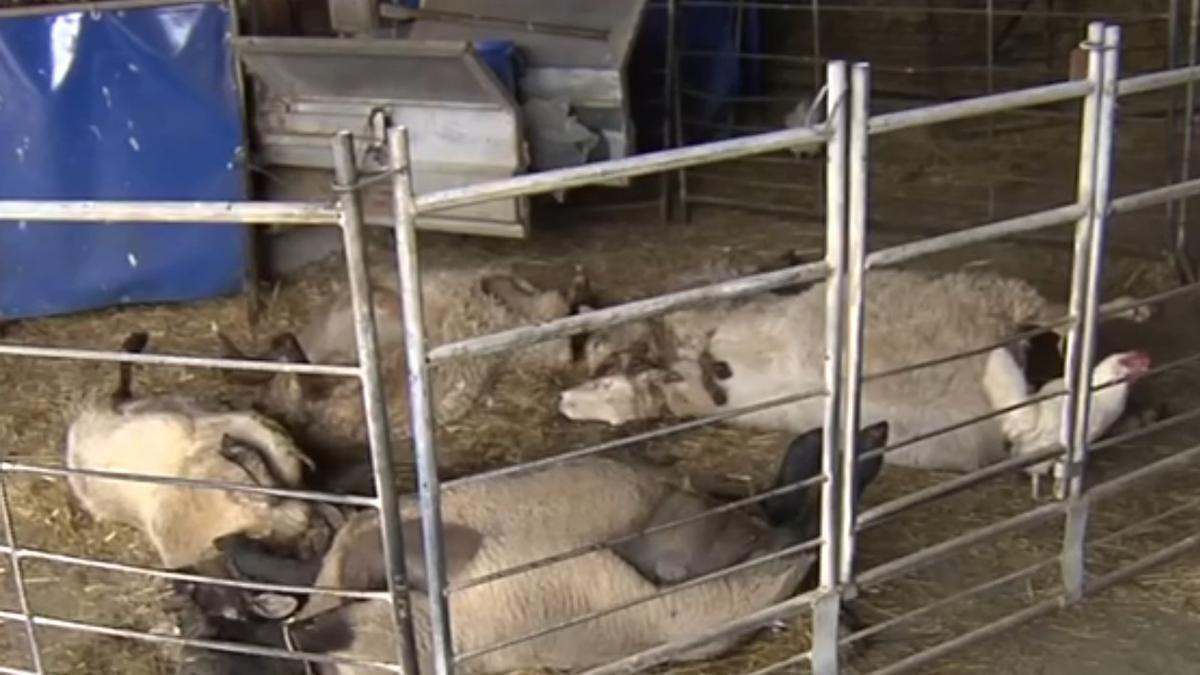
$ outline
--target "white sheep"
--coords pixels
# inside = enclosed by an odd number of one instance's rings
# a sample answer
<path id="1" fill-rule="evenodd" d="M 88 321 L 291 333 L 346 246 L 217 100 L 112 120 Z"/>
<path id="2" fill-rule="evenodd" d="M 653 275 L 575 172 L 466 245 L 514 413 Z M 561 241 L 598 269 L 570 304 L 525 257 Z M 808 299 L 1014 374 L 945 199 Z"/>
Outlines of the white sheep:
<path id="1" fill-rule="evenodd" d="M 69 468 L 153 476 L 208 480 L 278 488 L 299 488 L 308 459 L 284 430 L 267 418 L 251 412 L 230 411 L 203 401 L 180 396 L 134 399 L 129 396 L 129 364 L 121 364 L 121 384 L 109 401 L 95 396 L 81 405 L 66 433 L 65 463 Z M 191 567 L 215 555 L 214 542 L 227 534 L 241 534 L 276 545 L 303 549 L 324 544 L 330 533 L 321 531 L 320 520 L 308 502 L 223 490 L 72 474 L 67 481 L 77 502 L 95 519 L 126 524 L 140 530 L 150 541 L 165 568 Z M 126 342 L 135 352 L 145 345 L 145 334 L 137 334 Z"/>
<path id="2" fill-rule="evenodd" d="M 430 347 L 535 322 L 567 316 L 571 305 L 561 292 L 539 290 L 524 280 L 507 273 L 451 270 L 428 270 L 421 275 L 427 342 Z M 320 463 L 360 456 L 357 451 L 365 444 L 365 415 L 359 383 L 354 379 L 284 373 L 272 376 L 261 399 L 262 410 L 284 422 Z M 431 389 L 435 418 L 439 424 L 452 423 L 470 411 L 503 367 L 533 369 L 560 368 L 572 363 L 568 340 L 554 340 L 516 353 L 459 358 L 431 367 Z M 349 291 L 336 297 L 292 338 L 287 333 L 275 338 L 277 351 L 271 358 L 290 361 L 336 364 L 356 363 L 357 355 Z M 395 438 L 406 438 L 411 434 L 407 366 L 401 319 L 401 299 L 394 286 L 382 282 L 373 288 L 372 301 L 378 325 L 381 365 L 387 386 L 389 425 Z M 235 358 L 243 355 L 226 340 L 226 354 Z"/>
<path id="3" fill-rule="evenodd" d="M 455 591 L 450 598 L 455 653 L 471 652 L 611 607 L 616 611 L 460 663 L 464 673 L 493 673 L 532 668 L 574 669 L 590 667 L 663 643 L 686 638 L 780 601 L 796 591 L 815 558 L 809 552 L 765 562 L 652 599 L 659 589 L 652 577 L 667 575 L 674 584 L 801 541 L 813 533 L 821 512 L 804 510 L 819 488 L 810 485 L 788 496 L 773 495 L 766 511 L 774 529 L 739 510 L 684 526 L 676 535 L 649 535 L 640 544 L 592 551 Z M 441 495 L 447 571 L 451 584 L 501 572 L 569 551 L 599 544 L 672 519 L 699 514 L 711 506 L 710 499 L 687 494 L 671 476 L 647 467 L 594 457 L 575 460 L 526 473 L 449 487 Z M 390 608 L 381 602 L 344 602 L 318 595 L 291 622 L 291 637 L 300 650 L 389 661 L 396 655 Z M 383 587 L 377 514 L 372 510 L 352 518 L 339 533 L 316 578 L 317 587 Z M 821 471 L 821 429 L 802 434 L 790 447 L 778 473 L 777 486 L 810 479 Z M 424 592 L 414 592 L 411 607 L 421 668 L 428 666 L 431 630 Z M 683 661 L 712 658 L 745 639 L 746 631 L 709 641 L 673 659 Z M 861 453 L 886 444 L 887 424 L 879 424 L 861 431 Z M 413 497 L 400 501 L 407 535 L 413 536 L 419 510 Z M 408 547 L 407 567 L 413 571 L 423 562 L 419 545 Z M 339 664 L 330 673 L 356 675 L 366 669 Z M 864 486 L 874 474 L 868 469 L 859 485 Z M 615 609 L 643 597 L 646 602 Z M 260 639 L 242 631 L 238 638 Z M 422 589 L 422 577 L 412 583 Z"/>
<path id="4" fill-rule="evenodd" d="M 678 416 L 711 414 L 797 393 L 820 390 L 823 386 L 825 286 L 820 283 L 797 295 L 766 295 L 739 302 L 719 303 L 713 312 L 719 323 L 705 344 L 706 322 L 689 319 L 673 323 L 677 344 L 704 345 L 713 358 L 728 365 L 733 377 L 720 382 L 728 400 L 685 411 L 670 410 L 665 391 L 672 386 L 645 374 L 639 382 L 622 375 L 599 378 L 562 393 L 559 410 L 571 420 L 604 419 L 613 424 L 660 415 L 665 409 Z M 1006 338 L 1020 324 L 1044 324 L 1059 317 L 1057 311 L 1028 283 L 991 274 L 955 273 L 937 276 L 908 270 L 879 270 L 868 275 L 865 306 L 864 373 L 870 375 L 979 348 Z M 990 412 L 991 408 L 981 385 L 986 355 L 974 356 L 864 383 L 862 417 L 865 423 L 888 419 L 896 443 Z M 889 463 L 917 468 L 968 471 L 1005 458 L 1004 437 L 997 421 L 988 420 L 901 447 L 887 454 Z M 799 431 L 822 423 L 824 396 L 818 396 L 734 418 L 730 422 L 758 428 Z M 659 406 L 629 405 L 622 395 L 655 387 L 658 394 L 639 393 L 643 400 L 663 402 Z M 687 400 L 704 402 L 695 392 Z"/>

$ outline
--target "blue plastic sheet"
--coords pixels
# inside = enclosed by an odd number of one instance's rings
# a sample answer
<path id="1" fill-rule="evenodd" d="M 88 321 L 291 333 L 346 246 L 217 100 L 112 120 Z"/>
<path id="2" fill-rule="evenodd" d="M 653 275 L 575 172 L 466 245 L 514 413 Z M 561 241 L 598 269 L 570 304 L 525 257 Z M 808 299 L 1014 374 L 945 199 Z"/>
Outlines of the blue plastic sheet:
<path id="1" fill-rule="evenodd" d="M 157 8 L 77 12 L 0 19 L 0 199 L 232 200 L 247 198 L 241 155 L 244 136 L 240 99 L 233 73 L 233 53 L 227 38 L 230 15 L 221 3 L 201 2 Z M 242 226 L 210 225 L 24 223 L 0 222 L 0 317 L 17 318 L 75 312 L 125 303 L 185 301 L 227 294 L 240 289 L 248 253 L 247 237 Z"/>
<path id="2" fill-rule="evenodd" d="M 680 63 L 681 104 L 684 112 L 684 145 L 734 136 L 732 130 L 721 128 L 732 105 L 730 97 L 762 95 L 763 82 L 762 60 L 738 57 L 737 7 L 679 2 L 677 9 L 677 49 L 681 52 L 703 53 L 704 56 L 681 56 Z M 647 5 L 629 68 L 635 118 L 639 124 L 639 148 L 646 150 L 662 148 L 663 84 L 668 15 L 665 1 L 651 1 Z M 764 39 L 758 8 L 749 3 L 741 8 L 741 48 L 743 55 L 761 54 Z"/>
<path id="3" fill-rule="evenodd" d="M 502 85 L 516 98 L 518 92 L 519 66 L 517 58 L 517 50 L 513 42 L 505 40 L 489 40 L 475 42 L 473 46 L 481 60 L 497 77 Z"/>

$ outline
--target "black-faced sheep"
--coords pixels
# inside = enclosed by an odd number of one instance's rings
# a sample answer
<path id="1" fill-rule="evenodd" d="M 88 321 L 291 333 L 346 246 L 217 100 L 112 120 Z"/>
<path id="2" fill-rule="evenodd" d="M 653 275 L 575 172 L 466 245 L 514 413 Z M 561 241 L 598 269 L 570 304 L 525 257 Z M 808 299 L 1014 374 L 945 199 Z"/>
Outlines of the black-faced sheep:
<path id="1" fill-rule="evenodd" d="M 471 652 L 608 608 L 616 611 L 459 663 L 464 673 L 491 673 L 528 668 L 576 669 L 592 666 L 669 641 L 682 639 L 785 599 L 799 588 L 815 557 L 809 552 L 765 562 L 652 599 L 660 587 L 651 579 L 666 570 L 677 582 L 803 541 L 819 521 L 819 511 L 807 508 L 819 486 L 770 497 L 766 512 L 782 522 L 771 528 L 736 510 L 684 526 L 680 536 L 648 534 L 639 543 L 616 550 L 600 549 L 454 591 L 450 599 L 456 653 Z M 668 504 L 669 517 L 695 515 L 710 505 L 708 498 L 680 499 L 680 484 L 659 471 L 606 459 L 585 458 L 491 481 L 466 483 L 445 490 L 442 503 L 450 583 L 464 582 L 635 533 L 664 520 L 663 505 Z M 298 650 L 385 661 L 394 659 L 395 645 L 389 605 L 371 601 L 347 602 L 316 596 L 290 625 L 291 640 Z M 375 512 L 362 512 L 341 529 L 315 580 L 318 587 L 383 586 L 378 564 L 367 559 L 378 554 L 379 530 Z M 813 430 L 794 441 L 782 465 L 775 485 L 811 480 L 820 468 L 821 430 Z M 414 592 L 411 609 L 422 668 L 428 665 L 430 638 L 427 602 L 422 592 Z M 710 658 L 731 648 L 747 636 L 740 634 L 713 640 L 677 657 L 677 662 Z M 290 563 L 256 555 L 234 563 L 270 577 Z M 858 452 L 865 453 L 887 443 L 887 425 L 883 423 L 862 430 Z M 241 675 L 234 660 L 205 659 L 206 670 L 188 670 L 191 675 Z M 318 665 L 318 673 L 353 675 L 369 670 L 348 665 Z M 402 500 L 403 518 L 414 523 L 418 511 L 412 498 Z M 234 636 L 227 631 L 220 637 L 274 641 L 257 633 Z M 879 470 L 866 461 L 861 487 Z M 644 597 L 648 601 L 624 608 L 616 608 Z M 409 558 L 409 569 L 420 560 Z"/>

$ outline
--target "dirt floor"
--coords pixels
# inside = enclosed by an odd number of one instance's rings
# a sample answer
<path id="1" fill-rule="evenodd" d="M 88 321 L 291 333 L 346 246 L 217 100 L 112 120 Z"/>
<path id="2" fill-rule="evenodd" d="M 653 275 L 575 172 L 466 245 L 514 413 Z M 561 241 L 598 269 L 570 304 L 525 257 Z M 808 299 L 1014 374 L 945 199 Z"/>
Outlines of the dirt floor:
<path id="1" fill-rule="evenodd" d="M 784 248 L 821 250 L 820 230 L 779 219 L 715 210 L 698 211 L 691 225 L 660 226 L 647 210 L 544 211 L 536 238 L 527 243 L 430 236 L 422 241 L 426 266 L 515 261 L 536 280 L 562 279 L 579 262 L 611 300 L 667 291 L 674 280 L 732 249 L 750 256 L 775 253 Z M 949 657 L 920 672 L 957 673 L 1177 673 L 1200 672 L 1200 650 L 1192 638 L 1200 622 L 1200 555 L 1192 555 L 1077 607 Z M 335 286 L 336 266 L 307 271 L 302 281 L 266 289 L 266 315 L 252 335 L 239 298 L 177 306 L 137 307 L 15 324 L 4 339 L 23 343 L 115 348 L 128 330 L 149 329 L 156 352 L 215 354 L 214 324 L 247 342 L 300 319 Z M 569 424 L 554 412 L 554 391 L 572 378 L 540 383 L 518 374 L 505 377 L 477 414 L 442 435 L 445 455 L 476 469 L 536 458 L 629 432 L 592 425 Z M 102 364 L 4 359 L 0 369 L 0 434 L 6 460 L 36 464 L 59 464 L 61 435 L 73 401 L 88 388 L 110 386 L 115 368 Z M 165 630 L 161 585 L 131 574 L 90 570 L 42 560 L 27 560 L 22 567 L 32 610 L 59 619 L 136 630 Z M 978 546 L 877 588 L 866 588 L 855 605 L 868 623 L 881 622 L 955 592 L 1056 555 L 1062 530 L 1058 520 Z M 154 561 L 140 537 L 126 528 L 87 522 L 69 507 L 60 480 L 18 475 L 9 481 L 7 494 L 18 544 L 40 550 L 145 565 Z M 1031 507 L 1027 482 L 1010 475 L 885 522 L 861 536 L 859 564 L 863 570 Z M 856 672 L 867 672 L 997 618 L 1059 588 L 1053 564 L 1038 574 L 882 633 L 850 659 Z M 645 450 L 680 457 L 686 468 L 765 481 L 787 439 L 782 435 L 715 427 L 651 443 Z M 138 642 L 45 628 L 38 632 L 47 671 L 69 673 L 171 673 L 167 653 Z M 934 257 L 912 266 L 945 270 L 980 266 L 1030 279 L 1052 299 L 1065 300 L 1070 263 L 1068 250 L 999 243 Z M 1091 532 L 1099 536 L 1190 501 L 1198 473 L 1190 468 L 1098 506 Z M 1200 426 L 1185 423 L 1097 453 L 1089 478 L 1102 481 L 1195 444 Z M 1200 327 L 1193 297 L 1168 302 L 1144 334 L 1144 346 L 1159 363 L 1192 353 Z M 1191 533 L 1192 511 L 1183 511 L 1149 529 L 1092 550 L 1092 569 L 1104 573 Z M 678 669 L 703 673 L 748 672 L 807 645 L 803 619 L 788 630 L 767 636 L 721 661 Z M 1105 294 L 1149 295 L 1172 286 L 1168 267 L 1145 259 L 1112 258 L 1105 272 Z M 210 372 L 139 368 L 138 386 L 144 392 L 219 390 L 236 402 L 249 395 Z M 1189 367 L 1150 377 L 1136 394 L 1144 402 L 1167 405 L 1172 415 L 1196 407 Z M 888 469 L 867 495 L 868 507 L 946 479 L 943 475 Z M 0 633 L 0 666 L 28 667 L 23 629 L 9 622 Z M 21 612 L 7 563 L 4 594 L 0 594 L 0 609 Z"/>

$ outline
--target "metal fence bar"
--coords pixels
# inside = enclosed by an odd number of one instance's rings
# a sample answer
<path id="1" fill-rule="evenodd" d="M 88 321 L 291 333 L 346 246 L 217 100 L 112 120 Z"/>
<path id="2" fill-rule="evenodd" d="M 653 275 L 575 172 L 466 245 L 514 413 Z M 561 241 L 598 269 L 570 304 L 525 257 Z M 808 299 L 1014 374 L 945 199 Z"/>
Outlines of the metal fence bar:
<path id="1" fill-rule="evenodd" d="M 911 554 L 886 562 L 858 575 L 857 586 L 876 585 L 897 577 L 912 570 L 935 562 L 960 550 L 1010 532 L 1030 527 L 1062 512 L 1063 506 L 1061 502 L 1052 502 L 949 539 Z"/>
<path id="2" fill-rule="evenodd" d="M 670 171 L 792 148 L 801 149 L 822 146 L 826 135 L 823 131 L 804 128 L 792 128 L 763 134 L 641 154 L 631 157 L 524 175 L 512 178 L 426 193 L 417 197 L 415 201 L 417 214 L 424 214 L 498 199 L 532 195 L 584 186 L 612 179 L 631 178 L 664 171 Z"/>
<path id="3" fill-rule="evenodd" d="M 62 201 L 0 200 L 0 220 L 25 221 L 50 221 L 66 223 L 110 222 L 236 224 L 326 225 L 335 226 L 339 221 L 339 210 L 326 204 L 303 202 L 146 201 L 94 201 L 84 200 Z"/>
<path id="4" fill-rule="evenodd" d="M 1110 480 L 1093 485 L 1086 493 L 1086 498 L 1093 502 L 1109 498 L 1128 490 L 1131 486 L 1154 478 L 1170 470 L 1182 468 L 1200 458 L 1200 444 L 1193 447 L 1152 463 Z"/>
<path id="5" fill-rule="evenodd" d="M 381 591 L 359 591 L 311 586 L 307 587 L 244 581 L 227 578 L 221 578 L 128 564 L 111 562 L 56 553 L 42 550 L 21 548 L 13 550 L 5 546 L 1 553 L 10 554 L 22 559 L 29 559 L 73 565 L 92 569 L 140 575 L 169 580 L 191 582 L 245 590 L 298 594 L 308 594 L 313 593 L 332 597 L 362 600 L 373 600 L 388 599 L 388 595 Z"/>
<path id="6" fill-rule="evenodd" d="M 869 126 L 871 134 L 880 134 L 1002 112 L 1021 107 L 1030 107 L 1073 100 L 1088 95 L 1093 85 L 1087 81 L 1068 81 L 1009 92 L 928 106 L 876 116 L 871 119 Z"/>
<path id="7" fill-rule="evenodd" d="M 1156 566 L 1163 564 L 1189 552 L 1200 544 L 1200 533 L 1195 533 L 1175 543 L 1146 556 L 1116 571 L 1089 580 L 1086 590 L 1089 594 L 1100 592 L 1140 574 L 1145 571 Z"/>
<path id="8" fill-rule="evenodd" d="M 1193 179 L 1184 182 L 1163 186 L 1113 199 L 1110 204 L 1110 211 L 1115 214 L 1129 212 L 1181 199 L 1195 196 L 1200 193 L 1200 179 Z"/>
<path id="9" fill-rule="evenodd" d="M 1184 413 L 1174 415 L 1170 417 L 1105 439 L 1094 444 L 1091 449 L 1094 452 L 1098 450 L 1148 435 L 1169 427 L 1200 417 L 1200 407 Z M 1200 360 L 1200 352 L 1185 359 L 1189 362 Z"/>
<path id="10" fill-rule="evenodd" d="M 403 673 L 395 664 L 349 657 L 315 653 L 287 651 L 283 649 L 257 646 L 252 644 L 179 637 L 137 630 L 107 626 L 80 621 L 62 619 L 38 615 L 30 620 L 35 626 L 151 643 L 198 647 L 209 650 L 295 661 L 305 661 L 324 664 L 341 664 L 373 668 L 389 672 Z M 10 619 L 21 615 L 8 612 L 0 612 L 0 619 Z"/>
<path id="11" fill-rule="evenodd" d="M 1057 562 L 1058 557 L 1050 558 L 957 592 L 905 613 L 872 625 L 848 636 L 843 640 L 843 644 L 851 644 L 888 630 L 892 628 L 956 603 L 1004 586 L 1030 577 Z"/>
<path id="12" fill-rule="evenodd" d="M 845 296 L 846 300 L 844 342 L 845 359 L 843 377 L 841 463 L 843 478 L 841 488 L 841 507 L 843 516 L 839 523 L 839 560 L 838 583 L 851 583 L 856 540 L 856 517 L 858 508 L 855 497 L 858 471 L 857 448 L 861 417 L 861 399 L 865 302 L 866 246 L 867 215 L 869 203 L 869 138 L 867 128 L 869 113 L 871 78 L 870 65 L 856 62 L 852 70 L 848 141 L 848 192 Z"/>
<path id="13" fill-rule="evenodd" d="M 867 259 L 867 265 L 870 269 L 895 265 L 916 258 L 976 243 L 994 240 L 1000 237 L 1036 231 L 1078 220 L 1087 209 L 1079 204 L 1070 204 L 1050 209 L 931 237 L 873 252 Z"/>
<path id="14" fill-rule="evenodd" d="M 1013 613 L 956 637 L 937 644 L 918 653 L 895 662 L 885 667 L 870 672 L 869 675 L 898 675 L 916 670 L 948 654 L 1050 613 L 1062 607 L 1064 603 L 1061 596 L 1055 596 Z"/>
<path id="15" fill-rule="evenodd" d="M 454 669 L 450 610 L 447 596 L 442 534 L 441 503 L 435 434 L 436 423 L 431 401 L 431 387 L 429 379 L 416 223 L 416 212 L 408 134 L 406 128 L 393 128 L 388 133 L 389 160 L 393 174 L 393 203 L 396 237 L 395 244 L 402 303 L 410 408 L 410 419 L 417 472 L 418 492 L 425 557 L 433 669 L 437 675 L 451 675 Z"/>
<path id="16" fill-rule="evenodd" d="M 1057 445 L 1037 452 L 1021 454 L 968 473 L 907 494 L 874 507 L 862 513 L 858 523 L 859 531 L 875 526 L 903 512 L 967 490 L 974 486 L 1021 468 L 1061 455 L 1062 451 Z"/>
<path id="17" fill-rule="evenodd" d="M 83 476 L 130 482 L 178 486 L 196 489 L 215 489 L 266 496 L 362 507 L 374 507 L 377 501 L 371 498 L 353 495 L 340 495 L 313 491 L 266 487 L 251 484 L 163 475 L 141 474 L 81 468 L 52 467 L 13 462 L 0 461 L 0 473 L 25 473 L 34 475 L 60 477 Z"/>
<path id="18" fill-rule="evenodd" d="M 814 675 L 837 675 L 839 671 L 838 643 L 841 595 L 838 577 L 841 536 L 841 493 L 843 481 L 839 448 L 842 438 L 841 425 L 844 379 L 842 346 L 845 335 L 847 227 L 848 172 L 848 114 L 843 103 L 849 93 L 847 64 L 843 61 L 831 61 L 827 68 L 827 125 L 832 133 L 826 147 L 826 248 L 825 263 L 829 271 L 825 292 L 824 381 L 828 393 L 825 399 L 823 416 L 822 469 L 827 479 L 822 486 L 820 498 L 821 517 L 820 526 L 822 545 L 820 550 L 818 592 L 813 609 L 812 664 Z"/>
<path id="19" fill-rule="evenodd" d="M 146 354 L 99 350 L 0 343 L 0 356 L 22 356 L 36 358 L 123 363 L 252 371 L 336 376 L 341 377 L 358 377 L 358 368 L 351 366 L 346 366 L 229 359 L 162 354 Z"/>
<path id="20" fill-rule="evenodd" d="M 670 293 L 529 326 L 522 327 L 441 345 L 428 351 L 428 359 L 434 363 L 451 358 L 473 355 L 485 355 L 532 345 L 549 340 L 601 329 L 636 320 L 650 318 L 702 303 L 734 299 L 794 284 L 818 280 L 828 273 L 824 260 L 805 264 Z"/>
<path id="21" fill-rule="evenodd" d="M 45 672 L 41 654 L 39 639 L 33 622 L 35 615 L 29 600 L 21 561 L 14 555 L 10 554 L 11 572 L 18 599 L 18 604 L 23 620 L 28 648 L 33 669 L 40 675 Z M 8 545 L 14 550 L 19 547 L 11 510 L 8 485 L 8 478 L 4 471 L 0 471 L 0 517 L 3 521 L 3 527 Z"/>
<path id="22" fill-rule="evenodd" d="M 406 673 L 416 673 L 416 647 L 406 593 L 406 574 L 404 564 L 404 548 L 393 464 L 387 394 L 380 363 L 378 337 L 363 232 L 363 220 L 353 136 L 347 131 L 341 131 L 335 137 L 333 144 L 334 175 L 342 213 L 341 225 L 351 297 L 362 394 L 371 465 L 378 502 L 386 579 L 386 587 L 389 592 L 398 661 Z"/>
<path id="23" fill-rule="evenodd" d="M 659 524 L 597 543 L 581 546 L 556 554 L 456 583 L 449 587 L 450 592 L 456 592 L 520 574 L 584 555 L 588 553 L 612 547 L 618 544 L 679 527 L 697 521 L 744 508 L 775 496 L 792 493 L 810 486 L 825 483 L 825 476 L 819 476 L 759 493 L 745 498 L 732 501 L 696 514 Z"/>
<path id="24" fill-rule="evenodd" d="M 1062 407 L 1061 443 L 1066 450 L 1066 464 L 1059 480 L 1060 461 L 1055 463 L 1055 488 L 1058 498 L 1065 501 L 1066 519 L 1064 530 L 1062 572 L 1066 598 L 1071 602 L 1081 599 L 1086 583 L 1085 544 L 1090 502 L 1083 498 L 1083 474 L 1089 443 L 1091 384 L 1104 246 L 1104 237 L 1110 191 L 1115 128 L 1116 84 L 1120 37 L 1120 29 L 1095 22 L 1089 25 L 1087 43 L 1089 62 L 1088 77 L 1095 85 L 1094 93 L 1087 98 L 1084 105 L 1080 157 L 1079 198 L 1089 202 L 1088 214 L 1077 225 L 1070 307 L 1075 320 L 1068 335 L 1064 381 L 1067 386 L 1067 398 Z"/>
<path id="25" fill-rule="evenodd" d="M 1190 66 L 1125 78 L 1120 80 L 1117 85 L 1118 96 L 1128 96 L 1145 93 L 1182 85 L 1200 79 L 1200 66 Z"/>
<path id="26" fill-rule="evenodd" d="M 627 657 L 606 665 L 584 671 L 578 675 L 625 675 L 644 670 L 668 661 L 676 655 L 726 634 L 750 630 L 793 615 L 807 606 L 813 603 L 814 592 L 808 592 L 739 618 L 711 628 L 693 636 L 685 638 Z"/>
<path id="27" fill-rule="evenodd" d="M 599 443 L 544 458 L 506 466 L 457 478 L 446 482 L 447 487 L 494 479 L 501 476 L 519 474 L 554 464 L 637 444 L 689 430 L 711 425 L 715 423 L 790 403 L 811 399 L 826 394 L 824 386 L 771 399 L 668 426 Z"/>
<path id="28" fill-rule="evenodd" d="M 704 584 L 783 558 L 805 554 L 822 545 L 822 540 L 816 539 L 797 544 L 740 562 L 704 575 L 694 577 L 682 582 L 660 588 L 655 592 L 612 606 L 582 614 L 539 629 L 494 643 L 456 656 L 456 662 L 468 661 L 521 643 L 530 641 L 647 603 Z"/>

